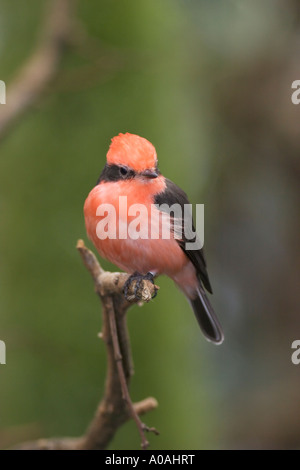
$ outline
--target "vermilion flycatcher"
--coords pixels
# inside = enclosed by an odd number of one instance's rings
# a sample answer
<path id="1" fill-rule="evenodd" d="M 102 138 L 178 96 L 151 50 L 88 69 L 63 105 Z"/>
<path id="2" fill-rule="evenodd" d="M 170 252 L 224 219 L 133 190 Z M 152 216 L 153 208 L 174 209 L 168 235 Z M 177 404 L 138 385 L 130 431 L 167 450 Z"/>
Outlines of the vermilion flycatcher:
<path id="1" fill-rule="evenodd" d="M 89 194 L 85 202 L 84 211 L 87 233 L 100 255 L 132 275 L 129 280 L 151 279 L 160 274 L 165 274 L 171 278 L 184 293 L 190 302 L 200 326 L 207 339 L 217 344 L 223 343 L 223 335 L 220 325 L 204 289 L 212 293 L 204 256 L 202 248 L 194 249 L 187 249 L 184 229 L 180 239 L 173 234 L 167 239 L 162 237 L 160 228 L 151 226 L 148 237 L 135 238 L 124 236 L 124 232 L 133 218 L 129 208 L 134 204 L 140 204 L 146 209 L 145 224 L 154 224 L 150 214 L 161 215 L 160 206 L 165 203 L 169 206 L 176 204 L 183 208 L 189 203 L 187 196 L 177 185 L 160 174 L 157 165 L 157 156 L 154 146 L 146 139 L 136 135 L 125 133 L 113 138 L 107 156 L 107 162 L 96 185 Z M 115 230 L 112 236 L 101 233 L 103 226 L 98 226 L 109 206 L 113 208 L 116 216 L 113 221 Z M 126 212 L 120 210 L 120 200 L 124 201 L 126 197 Z M 183 217 L 179 223 L 183 224 Z"/>

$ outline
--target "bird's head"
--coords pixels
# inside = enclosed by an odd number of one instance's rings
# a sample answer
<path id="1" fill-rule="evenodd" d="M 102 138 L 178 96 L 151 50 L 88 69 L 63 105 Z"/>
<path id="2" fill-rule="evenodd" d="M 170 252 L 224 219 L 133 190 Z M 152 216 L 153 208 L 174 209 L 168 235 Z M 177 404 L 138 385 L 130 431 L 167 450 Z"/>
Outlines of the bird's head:
<path id="1" fill-rule="evenodd" d="M 128 133 L 120 134 L 113 138 L 107 155 L 107 166 L 110 171 L 114 173 L 115 177 L 119 179 L 129 179 L 133 177 L 139 177 L 145 181 L 149 181 L 158 177 L 159 173 L 157 166 L 157 155 L 154 146 L 146 139 L 136 135 Z"/>

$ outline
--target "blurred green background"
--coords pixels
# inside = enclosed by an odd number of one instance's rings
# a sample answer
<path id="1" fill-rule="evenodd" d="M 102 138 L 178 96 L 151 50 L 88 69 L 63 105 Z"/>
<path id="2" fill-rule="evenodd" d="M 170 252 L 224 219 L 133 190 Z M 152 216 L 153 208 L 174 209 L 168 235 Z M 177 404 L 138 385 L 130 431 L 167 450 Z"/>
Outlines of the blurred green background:
<path id="1" fill-rule="evenodd" d="M 299 399 L 300 369 L 291 362 L 291 342 L 300 338 L 299 294 L 300 108 L 291 103 L 291 82 L 299 79 L 300 7 L 297 0 L 184 0 L 128 0 L 124 2 L 113 0 L 78 0 L 76 14 L 77 38 L 66 52 L 58 74 L 41 100 L 15 125 L 0 143 L 0 338 L 7 346 L 7 365 L 0 365 L 0 446 L 4 448 L 25 440 L 50 436 L 77 436 L 84 432 L 102 395 L 105 372 L 105 350 L 97 335 L 101 328 L 101 310 L 89 277 L 75 248 L 78 237 L 86 239 L 82 209 L 85 199 L 101 172 L 111 137 L 126 131 L 148 138 L 157 148 L 161 172 L 185 189 L 193 203 L 205 203 L 205 250 L 214 293 L 212 300 L 225 331 L 226 342 L 218 348 L 205 341 L 183 296 L 167 278 L 159 278 L 161 289 L 157 298 L 143 308 L 133 307 L 128 315 L 136 373 L 130 388 L 134 401 L 150 395 L 157 397 L 159 408 L 144 419 L 161 431 L 160 437 L 150 436 L 151 449 L 278 448 L 298 448 L 300 443 Z M 44 20 L 46 1 L 0 0 L 0 78 L 9 85 L 38 42 L 38 33 Z M 129 422 L 119 431 L 110 449 L 138 449 L 140 444 L 135 424 Z M 104 268 L 116 269 L 103 260 Z"/>

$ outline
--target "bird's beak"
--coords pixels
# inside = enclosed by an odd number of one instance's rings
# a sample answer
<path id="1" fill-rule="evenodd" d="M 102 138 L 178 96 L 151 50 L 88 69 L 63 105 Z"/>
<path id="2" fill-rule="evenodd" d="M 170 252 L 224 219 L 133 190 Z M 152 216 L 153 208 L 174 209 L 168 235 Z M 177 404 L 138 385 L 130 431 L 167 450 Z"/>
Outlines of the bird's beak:
<path id="1" fill-rule="evenodd" d="M 141 176 L 151 179 L 157 178 L 159 173 L 154 170 L 148 169 L 141 172 Z"/>

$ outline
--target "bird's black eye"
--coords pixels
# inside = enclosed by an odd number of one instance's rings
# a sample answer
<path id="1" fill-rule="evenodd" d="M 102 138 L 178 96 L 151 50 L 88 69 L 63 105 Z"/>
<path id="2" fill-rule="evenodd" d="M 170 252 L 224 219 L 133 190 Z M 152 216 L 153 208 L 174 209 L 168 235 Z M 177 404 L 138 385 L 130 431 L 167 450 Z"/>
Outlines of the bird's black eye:
<path id="1" fill-rule="evenodd" d="M 128 172 L 128 169 L 127 168 L 122 166 L 123 167 L 120 167 L 119 171 L 122 177 L 123 175 L 123 177 L 127 176 Z"/>

